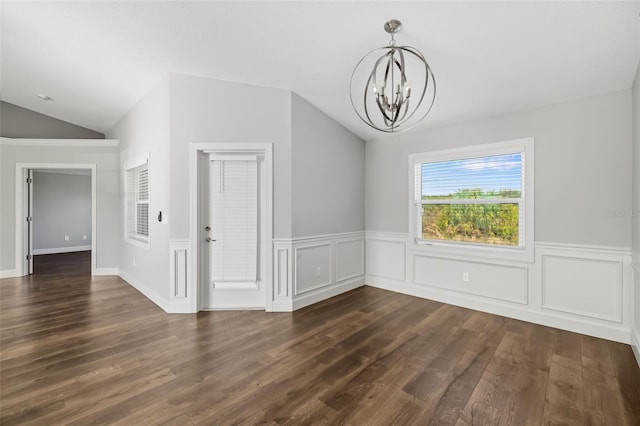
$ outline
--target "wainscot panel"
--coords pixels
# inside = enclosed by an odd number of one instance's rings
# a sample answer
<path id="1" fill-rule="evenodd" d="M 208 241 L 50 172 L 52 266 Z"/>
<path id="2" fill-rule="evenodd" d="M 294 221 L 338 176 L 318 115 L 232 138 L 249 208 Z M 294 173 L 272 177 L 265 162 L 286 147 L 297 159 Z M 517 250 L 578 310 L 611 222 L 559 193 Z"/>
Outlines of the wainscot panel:
<path id="1" fill-rule="evenodd" d="M 366 244 L 366 274 L 394 280 L 404 281 L 406 277 L 406 236 L 399 234 L 391 234 L 382 238 L 367 235 Z"/>
<path id="2" fill-rule="evenodd" d="M 366 235 L 366 284 L 372 286 L 553 327 L 617 341 L 628 344 L 639 339 L 633 323 L 635 305 L 630 249 L 617 247 L 581 246 L 553 243 L 536 243 L 534 263 L 504 259 L 472 257 L 457 257 L 447 254 L 438 255 L 435 246 L 428 255 L 421 250 L 413 250 L 413 241 L 405 234 L 368 231 Z"/>
<path id="3" fill-rule="evenodd" d="M 443 288 L 449 290 L 462 292 L 522 304 L 527 304 L 528 288 L 528 268 L 496 265 L 495 264 L 452 260 L 418 255 L 413 256 L 413 275 L 415 283 Z"/>
<path id="4" fill-rule="evenodd" d="M 333 281 L 332 265 L 333 253 L 333 244 L 322 242 L 311 245 L 307 245 L 303 247 L 295 247 L 295 277 L 294 294 L 297 295 L 326 286 L 331 285 Z"/>
<path id="5" fill-rule="evenodd" d="M 545 255 L 542 258 L 542 308 L 581 315 L 588 317 L 618 322 L 622 322 L 622 290 L 623 286 L 622 275 L 623 262 L 595 260 Z"/>
<path id="6" fill-rule="evenodd" d="M 292 311 L 326 299 L 364 285 L 365 263 L 365 236 L 363 231 L 290 239 L 274 239 L 274 283 L 272 311 Z"/>

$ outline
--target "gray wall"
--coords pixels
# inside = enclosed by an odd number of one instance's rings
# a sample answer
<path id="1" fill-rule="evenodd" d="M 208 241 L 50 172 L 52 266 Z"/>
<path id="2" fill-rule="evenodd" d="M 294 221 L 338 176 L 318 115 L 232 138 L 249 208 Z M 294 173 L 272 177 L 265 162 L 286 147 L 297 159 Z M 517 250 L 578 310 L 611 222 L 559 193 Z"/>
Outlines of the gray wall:
<path id="1" fill-rule="evenodd" d="M 292 94 L 291 110 L 292 114 L 292 237 L 301 237 L 364 230 L 364 212 L 365 142 L 296 94 Z"/>
<path id="2" fill-rule="evenodd" d="M 408 154 L 529 137 L 535 137 L 535 241 L 540 242 L 627 247 L 631 246 L 631 216 L 616 213 L 631 209 L 631 91 L 622 91 L 590 98 L 462 124 L 394 135 L 383 139 L 366 142 L 366 227 L 367 231 L 408 232 Z"/>
<path id="3" fill-rule="evenodd" d="M 119 269 L 127 275 L 127 279 L 137 281 L 166 300 L 169 300 L 169 227 L 173 219 L 170 214 L 169 201 L 170 180 L 169 175 L 169 127 L 170 121 L 169 110 L 169 75 L 160 82 L 112 128 L 107 132 L 108 138 L 120 139 L 120 174 L 124 173 L 128 163 L 148 154 L 149 158 L 149 248 L 137 246 L 125 241 L 124 236 L 124 185 L 120 189 L 120 196 L 116 203 L 116 216 L 119 222 L 119 228 L 117 234 L 119 262 Z M 162 211 L 169 221 L 161 223 L 156 220 L 158 211 Z M 188 186 L 183 189 L 188 195 Z"/>
<path id="4" fill-rule="evenodd" d="M 291 236 L 291 96 L 289 91 L 228 82 L 179 74 L 171 74 L 171 159 L 170 172 L 171 238 L 189 238 L 189 147 L 192 142 L 266 142 L 273 143 L 274 176 L 273 180 L 274 202 L 274 238 L 286 238 Z"/>
<path id="5" fill-rule="evenodd" d="M 96 250 L 98 268 L 114 268 L 118 266 L 118 235 L 120 235 L 120 225 L 118 220 L 119 192 L 119 155 L 117 147 L 82 147 L 26 146 L 0 144 L 0 193 L 2 202 L 0 204 L 0 270 L 16 270 L 15 247 L 15 213 L 16 163 L 71 163 L 96 164 L 97 208 Z"/>
<path id="6" fill-rule="evenodd" d="M 178 74 L 169 74 L 113 127 L 107 133 L 108 138 L 120 139 L 121 169 L 130 160 L 145 153 L 149 154 L 150 215 L 150 241 L 149 250 L 124 242 L 123 233 L 119 232 L 119 264 L 121 271 L 165 301 L 169 301 L 169 239 L 185 239 L 190 237 L 189 157 L 190 145 L 194 142 L 270 142 L 274 144 L 274 232 L 276 237 L 291 236 L 291 166 L 290 93 L 283 90 L 258 87 Z M 158 223 L 155 219 L 160 209 L 169 223 Z M 118 218 L 122 223 L 123 203 L 120 199 Z"/>
<path id="7" fill-rule="evenodd" d="M 60 253 L 66 247 L 91 246 L 91 176 L 71 173 L 36 171 L 33 178 L 33 250 L 52 249 L 61 249 Z M 66 236 L 70 237 L 68 241 L 64 241 Z M 88 237 L 84 241 L 83 236 Z"/>
<path id="8" fill-rule="evenodd" d="M 6 102 L 0 101 L 0 136 L 14 138 L 69 139 L 104 139 L 105 135 L 95 131 L 82 127 L 12 104 Z"/>

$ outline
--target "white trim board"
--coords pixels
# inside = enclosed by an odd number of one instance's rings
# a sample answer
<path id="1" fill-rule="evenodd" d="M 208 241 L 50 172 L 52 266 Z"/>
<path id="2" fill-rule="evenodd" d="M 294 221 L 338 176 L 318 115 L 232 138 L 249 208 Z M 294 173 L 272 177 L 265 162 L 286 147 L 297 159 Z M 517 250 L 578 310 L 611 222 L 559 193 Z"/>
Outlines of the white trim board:
<path id="1" fill-rule="evenodd" d="M 34 255 L 42 255 L 51 254 L 66 253 L 73 252 L 88 251 L 92 249 L 91 245 L 85 245 L 87 246 L 82 246 L 60 247 L 54 248 L 36 249 L 32 250 Z"/>
<path id="2" fill-rule="evenodd" d="M 0 279 L 9 278 L 19 277 L 21 276 L 16 269 L 11 269 L 13 270 L 0 270 Z"/>
<path id="3" fill-rule="evenodd" d="M 21 138 L 14 138 L 0 137 L 0 145 L 29 146 L 46 146 L 69 147 L 118 147 L 120 141 L 117 139 L 43 139 Z"/>
<path id="4" fill-rule="evenodd" d="M 147 287 L 144 283 L 133 276 L 122 270 L 118 270 L 118 276 L 141 293 L 148 299 L 159 307 L 163 310 L 168 313 L 170 312 L 170 307 L 168 301 L 167 301 L 155 291 Z"/>
<path id="5" fill-rule="evenodd" d="M 106 267 L 98 267 L 100 268 L 96 268 L 96 272 L 92 275 L 97 276 L 118 276 L 119 274 L 119 270 L 118 268 Z"/>
<path id="6" fill-rule="evenodd" d="M 639 367 L 640 367 L 640 333 L 636 328 L 632 326 L 631 331 L 631 347 Z"/>
<path id="7" fill-rule="evenodd" d="M 306 292 L 294 298 L 292 306 L 292 310 L 297 310 L 316 303 L 323 301 L 341 294 L 355 289 L 365 285 L 364 275 L 357 278 L 338 283 L 334 285 L 321 288 L 311 292 Z"/>
<path id="8" fill-rule="evenodd" d="M 273 241 L 275 243 L 296 243 L 315 242 L 327 240 L 337 239 L 360 238 L 364 238 L 365 234 L 365 231 L 352 231 L 351 232 L 337 233 L 327 234 L 321 235 L 300 237 L 286 238 L 274 238 Z"/>

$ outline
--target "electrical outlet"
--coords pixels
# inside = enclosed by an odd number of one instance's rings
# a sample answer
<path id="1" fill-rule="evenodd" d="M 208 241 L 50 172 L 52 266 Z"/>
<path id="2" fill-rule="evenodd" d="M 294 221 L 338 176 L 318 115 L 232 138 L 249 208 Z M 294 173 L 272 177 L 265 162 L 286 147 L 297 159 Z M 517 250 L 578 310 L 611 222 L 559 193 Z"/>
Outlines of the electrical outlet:
<path id="1" fill-rule="evenodd" d="M 133 257 L 132 262 L 133 267 L 137 266 L 136 265 L 136 259 L 134 258 Z"/>
<path id="2" fill-rule="evenodd" d="M 467 272 L 463 272 L 462 275 L 462 280 L 465 282 L 469 282 L 469 273 Z"/>
<path id="3" fill-rule="evenodd" d="M 321 275 L 321 268 L 319 267 L 316 268 L 316 272 L 315 276 L 317 277 L 320 277 Z"/>
<path id="4" fill-rule="evenodd" d="M 69 241 L 69 236 L 67 235 L 65 235 L 64 238 L 65 241 Z"/>
<path id="5" fill-rule="evenodd" d="M 87 235 L 83 235 L 83 240 L 87 240 Z"/>

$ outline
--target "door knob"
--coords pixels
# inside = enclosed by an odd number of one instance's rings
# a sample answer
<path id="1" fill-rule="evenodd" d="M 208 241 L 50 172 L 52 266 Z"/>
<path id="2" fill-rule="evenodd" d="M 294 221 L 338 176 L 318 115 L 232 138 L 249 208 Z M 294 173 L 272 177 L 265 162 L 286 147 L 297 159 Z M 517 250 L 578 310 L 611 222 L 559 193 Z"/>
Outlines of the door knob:
<path id="1" fill-rule="evenodd" d="M 209 226 L 205 226 L 205 231 L 210 231 L 211 229 L 211 227 Z"/>

